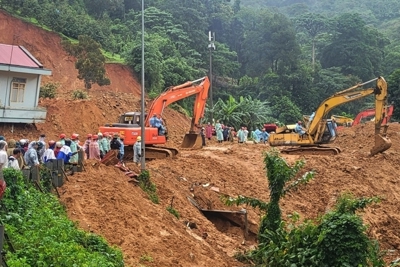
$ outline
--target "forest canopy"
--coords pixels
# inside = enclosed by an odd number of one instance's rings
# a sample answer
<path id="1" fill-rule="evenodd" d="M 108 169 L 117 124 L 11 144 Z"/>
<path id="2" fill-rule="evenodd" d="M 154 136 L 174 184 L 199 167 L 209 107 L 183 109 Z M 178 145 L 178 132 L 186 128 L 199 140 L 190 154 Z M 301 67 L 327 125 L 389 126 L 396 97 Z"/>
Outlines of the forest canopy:
<path id="1" fill-rule="evenodd" d="M 243 97 L 261 102 L 268 110 L 268 119 L 291 124 L 303 114 L 311 114 L 325 98 L 358 82 L 368 80 L 381 75 L 389 79 L 390 101 L 394 101 L 395 107 L 400 96 L 400 80 L 396 79 L 400 70 L 400 1 L 388 0 L 383 5 L 382 1 L 362 0 L 356 2 L 349 0 L 340 1 L 318 0 L 245 0 L 145 0 L 145 89 L 154 96 L 167 87 L 196 79 L 208 74 L 209 66 L 208 31 L 216 32 L 215 49 L 212 53 L 214 104 L 220 99 L 223 103 L 232 97 L 236 99 Z M 118 56 L 140 76 L 141 66 L 141 0 L 0 0 L 0 8 L 71 39 L 87 36 L 99 44 L 112 58 Z M 354 116 L 363 109 L 374 106 L 372 96 L 334 108 L 334 114 Z M 180 102 L 186 109 L 191 110 L 191 104 L 188 100 Z M 400 110 L 395 109 L 395 119 L 400 119 Z"/>

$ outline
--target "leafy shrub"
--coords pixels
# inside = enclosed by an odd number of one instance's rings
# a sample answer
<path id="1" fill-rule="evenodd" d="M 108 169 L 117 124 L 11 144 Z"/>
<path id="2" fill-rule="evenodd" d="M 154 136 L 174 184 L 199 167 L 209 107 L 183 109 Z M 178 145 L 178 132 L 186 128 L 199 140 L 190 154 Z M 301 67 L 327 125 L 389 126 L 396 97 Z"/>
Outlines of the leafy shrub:
<path id="1" fill-rule="evenodd" d="M 41 98 L 55 98 L 57 94 L 57 90 L 60 84 L 58 83 L 53 83 L 49 82 L 51 83 L 46 83 L 46 84 L 40 87 L 40 91 L 39 96 Z"/>
<path id="2" fill-rule="evenodd" d="M 171 206 L 168 206 L 166 209 L 166 210 L 176 217 L 178 220 L 180 217 L 180 215 L 178 211 Z"/>
<path id="3" fill-rule="evenodd" d="M 77 89 L 78 90 L 74 90 L 72 93 L 72 96 L 74 100 L 81 99 L 87 99 L 88 97 L 88 95 L 86 91 Z"/>
<path id="4" fill-rule="evenodd" d="M 261 212 L 267 213 L 262 218 L 259 230 L 259 245 L 255 250 L 242 254 L 236 255 L 237 259 L 243 261 L 254 264 L 260 267 L 272 266 L 277 267 L 295 266 L 314 267 L 321 267 L 368 266 L 381 267 L 385 266 L 378 244 L 375 240 L 370 240 L 366 233 L 366 228 L 363 224 L 362 219 L 356 214 L 357 210 L 363 209 L 370 203 L 378 202 L 379 198 L 363 198 L 357 199 L 349 194 L 343 194 L 338 200 L 333 210 L 326 214 L 316 221 L 308 220 L 302 223 L 298 223 L 299 217 L 296 213 L 291 216 L 291 220 L 287 225 L 282 221 L 279 203 L 279 199 L 292 189 L 296 189 L 300 184 L 305 183 L 312 178 L 308 172 L 300 178 L 294 179 L 299 171 L 305 165 L 301 160 L 291 167 L 274 151 L 270 151 L 265 156 L 264 162 L 266 166 L 270 192 L 270 202 L 266 203 L 257 199 L 240 196 L 235 199 L 225 199 L 227 204 L 245 204 L 259 208 Z M 289 185 L 285 184 L 293 179 Z"/>
<path id="5" fill-rule="evenodd" d="M 152 202 L 156 204 L 159 204 L 159 199 L 156 190 L 156 186 L 155 184 L 151 182 L 149 172 L 146 170 L 145 170 L 141 172 L 138 177 L 139 183 L 140 188 L 145 192 L 146 192 Z"/>
<path id="6" fill-rule="evenodd" d="M 109 266 L 120 267 L 124 266 L 122 254 L 118 249 L 109 246 L 103 238 L 94 234 L 85 232 L 77 229 L 76 224 L 69 220 L 63 207 L 55 196 L 49 193 L 42 193 L 34 188 L 30 183 L 26 181 L 21 172 L 13 169 L 4 169 L 4 178 L 8 186 L 7 187 L 2 203 L 3 208 L 0 212 L 0 219 L 3 224 L 13 246 L 15 251 L 11 252 L 9 247 L 5 246 L 7 252 L 6 259 L 8 266 L 32 267 L 41 266 Z"/>

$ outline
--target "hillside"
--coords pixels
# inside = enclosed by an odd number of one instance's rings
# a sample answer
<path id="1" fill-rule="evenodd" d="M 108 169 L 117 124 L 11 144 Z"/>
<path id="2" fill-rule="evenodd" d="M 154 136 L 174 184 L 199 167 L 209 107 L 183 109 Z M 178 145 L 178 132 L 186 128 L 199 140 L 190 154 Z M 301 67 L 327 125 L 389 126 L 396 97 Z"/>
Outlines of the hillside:
<path id="1" fill-rule="evenodd" d="M 141 190 L 129 182 L 122 172 L 113 167 L 100 166 L 91 161 L 86 164 L 87 172 L 76 175 L 62 188 L 62 200 L 66 205 L 71 218 L 78 221 L 81 227 L 104 235 L 108 240 L 122 248 L 129 266 L 137 266 L 142 255 L 149 255 L 154 259 L 154 263 L 146 263 L 146 266 L 241 266 L 230 258 L 235 252 L 249 249 L 254 243 L 254 235 L 250 234 L 249 240 L 243 246 L 243 234 L 241 229 L 236 225 L 219 217 L 213 217 L 210 221 L 189 202 L 187 197 L 192 196 L 205 209 L 238 209 L 225 207 L 218 198 L 219 194 L 202 185 L 209 184 L 219 189 L 221 193 L 233 196 L 242 195 L 268 200 L 268 187 L 263 168 L 262 152 L 271 148 L 262 145 L 212 144 L 201 150 L 181 150 L 180 156 L 173 160 L 160 160 L 148 162 L 147 166 L 158 189 L 158 194 L 161 200 L 160 206 L 152 204 Z M 317 171 L 316 177 L 310 184 L 285 197 L 282 204 L 284 218 L 295 211 L 299 213 L 302 219 L 316 218 L 330 209 L 339 195 L 344 192 L 350 192 L 359 197 L 379 196 L 383 198 L 382 202 L 368 208 L 363 216 L 365 222 L 369 227 L 369 234 L 380 241 L 382 248 L 390 251 L 385 260 L 390 261 L 400 256 L 400 236 L 397 231 L 400 219 L 398 210 L 399 188 L 396 167 L 400 161 L 399 147 L 400 135 L 400 125 L 391 124 L 389 134 L 394 146 L 385 153 L 371 158 L 367 154 L 372 142 L 373 125 L 361 126 L 350 129 L 345 129 L 337 143 L 343 150 L 342 154 L 334 157 L 324 156 L 303 156 L 307 163 L 305 169 Z M 165 210 L 170 203 L 174 197 L 173 207 L 179 211 L 181 217 L 179 221 Z M 248 208 L 251 225 L 257 225 L 260 216 L 253 210 Z M 285 157 L 290 163 L 302 157 L 290 155 Z M 189 229 L 186 225 L 188 221 L 197 224 L 197 229 Z M 207 232 L 207 239 L 202 239 L 203 234 Z"/>
<path id="2" fill-rule="evenodd" d="M 243 235 L 241 227 L 235 223 L 218 216 L 206 218 L 186 197 L 193 197 L 203 209 L 227 209 L 219 200 L 219 194 L 210 188 L 215 186 L 221 193 L 236 196 L 240 194 L 268 200 L 268 188 L 263 162 L 262 153 L 271 147 L 262 145 L 219 144 L 212 142 L 202 150 L 181 150 L 177 159 L 156 160 L 147 163 L 152 179 L 157 185 L 160 205 L 152 204 L 142 190 L 130 183 L 124 173 L 112 166 L 104 166 L 92 161 L 85 162 L 86 171 L 72 176 L 60 190 L 61 200 L 65 205 L 71 219 L 77 221 L 80 227 L 102 235 L 112 244 L 119 246 L 124 253 L 127 266 L 203 266 L 243 266 L 232 258 L 236 252 L 254 248 L 254 234 L 250 233 L 247 241 L 243 243 Z M 357 196 L 382 196 L 382 202 L 367 209 L 363 217 L 369 227 L 369 235 L 378 239 L 383 249 L 388 250 L 387 263 L 400 256 L 399 211 L 400 187 L 397 167 L 400 162 L 400 125 L 391 123 L 388 132 L 394 146 L 384 154 L 368 157 L 367 153 L 373 142 L 373 125 L 363 125 L 343 130 L 336 143 L 344 151 L 338 156 L 305 156 L 307 170 L 316 170 L 316 177 L 310 184 L 286 196 L 282 202 L 283 218 L 295 211 L 299 212 L 301 219 L 314 218 L 328 210 L 342 192 L 351 192 Z M 24 45 L 48 68 L 53 69 L 53 75 L 45 81 L 62 82 L 57 99 L 41 99 L 40 105 L 48 108 L 48 116 L 45 123 L 34 126 L 1 125 L 0 132 L 9 138 L 35 138 L 44 131 L 49 139 L 56 139 L 61 131 L 69 134 L 76 132 L 82 135 L 97 132 L 98 126 L 111 121 L 115 121 L 120 113 L 139 108 L 139 85 L 130 71 L 124 66 L 112 64 L 106 66 L 112 85 L 102 88 L 94 86 L 88 100 L 70 100 L 70 91 L 84 86 L 79 80 L 73 62 L 62 49 L 58 35 L 27 24 L 0 12 L 0 42 Z M 165 114 L 171 136 L 169 146 L 178 147 L 189 126 L 188 117 L 168 108 Z M 251 232 L 258 227 L 259 213 L 248 208 Z M 173 206 L 181 215 L 179 221 L 165 209 L 174 198 Z M 301 158 L 295 156 L 285 156 L 289 163 Z M 128 162 L 131 169 L 137 168 Z M 242 209 L 231 206 L 231 210 Z"/>
<path id="3" fill-rule="evenodd" d="M 77 89 L 83 89 L 84 85 L 82 81 L 77 78 L 78 72 L 75 68 L 75 61 L 73 57 L 68 55 L 63 49 L 61 43 L 61 39 L 59 35 L 53 32 L 43 30 L 31 24 L 22 21 L 0 10 L 0 30 L 2 33 L 0 36 L 0 43 L 21 45 L 28 49 L 45 67 L 52 70 L 52 75 L 48 77 L 43 77 L 42 84 L 49 82 L 56 82 L 60 83 L 59 92 L 71 91 Z M 140 85 L 137 81 L 128 67 L 120 64 L 106 64 L 106 69 L 107 75 L 112 82 L 111 85 L 101 87 L 96 84 L 94 84 L 91 90 L 96 91 L 96 90 L 131 93 L 138 95 L 140 94 Z"/>

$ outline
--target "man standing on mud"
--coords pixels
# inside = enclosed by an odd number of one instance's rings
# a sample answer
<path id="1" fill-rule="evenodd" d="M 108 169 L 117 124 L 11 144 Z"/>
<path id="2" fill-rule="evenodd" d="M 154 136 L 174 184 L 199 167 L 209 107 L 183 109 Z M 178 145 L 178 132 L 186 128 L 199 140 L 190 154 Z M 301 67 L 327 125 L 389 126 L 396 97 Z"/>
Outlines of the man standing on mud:
<path id="1" fill-rule="evenodd" d="M 138 136 L 133 148 L 134 152 L 134 156 L 133 160 L 135 164 L 140 165 L 141 159 L 141 136 Z"/>

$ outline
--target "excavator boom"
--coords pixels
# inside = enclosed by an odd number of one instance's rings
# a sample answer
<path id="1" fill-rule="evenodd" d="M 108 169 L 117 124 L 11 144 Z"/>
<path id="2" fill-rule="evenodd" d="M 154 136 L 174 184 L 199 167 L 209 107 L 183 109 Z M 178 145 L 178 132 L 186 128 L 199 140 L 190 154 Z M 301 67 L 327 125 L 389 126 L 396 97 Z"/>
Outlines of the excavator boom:
<path id="1" fill-rule="evenodd" d="M 169 105 L 180 100 L 191 96 L 196 95 L 191 126 L 189 133 L 185 138 L 182 145 L 184 147 L 192 147 L 201 144 L 201 138 L 196 132 L 200 119 L 204 116 L 204 112 L 209 90 L 210 83 L 207 76 L 200 79 L 192 81 L 176 86 L 169 87 L 154 100 L 151 105 L 144 121 L 145 127 L 145 135 L 141 138 L 145 140 L 146 150 L 145 154 L 147 159 L 153 159 L 169 157 L 173 157 L 178 153 L 178 149 L 158 146 L 166 144 L 167 140 L 167 136 L 159 133 L 158 128 L 150 127 L 150 119 L 156 114 L 161 116 L 165 108 Z M 118 123 L 110 123 L 103 126 L 99 127 L 99 131 L 103 133 L 118 133 L 125 136 L 124 141 L 125 145 L 131 146 L 135 144 L 137 137 L 141 135 L 141 112 L 126 112 L 128 113 L 122 114 Z M 132 158 L 132 149 L 125 150 L 125 158 Z"/>
<path id="2" fill-rule="evenodd" d="M 336 133 L 332 120 L 325 119 L 329 112 L 334 108 L 340 105 L 374 94 L 375 96 L 375 106 L 376 110 L 384 111 L 387 100 L 387 84 L 383 77 L 379 77 L 364 83 L 361 83 L 342 91 L 336 93 L 322 102 L 315 112 L 314 117 L 307 122 L 307 127 L 303 133 L 296 133 L 288 131 L 285 127 L 277 129 L 276 134 L 271 134 L 269 140 L 270 146 L 297 146 L 297 148 L 291 148 L 290 153 L 297 150 L 306 151 L 317 150 L 319 149 L 325 151 L 331 150 L 334 155 L 341 151 L 336 148 L 321 146 L 332 142 L 336 139 Z M 388 112 L 377 112 L 375 123 L 375 146 L 371 150 L 371 156 L 391 148 L 391 142 L 386 136 L 387 125 L 384 127 L 380 127 L 384 116 Z M 361 87 L 376 80 L 376 87 L 362 90 Z M 380 131 L 384 128 L 383 132 Z"/>

